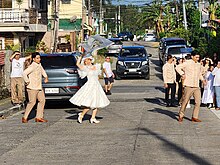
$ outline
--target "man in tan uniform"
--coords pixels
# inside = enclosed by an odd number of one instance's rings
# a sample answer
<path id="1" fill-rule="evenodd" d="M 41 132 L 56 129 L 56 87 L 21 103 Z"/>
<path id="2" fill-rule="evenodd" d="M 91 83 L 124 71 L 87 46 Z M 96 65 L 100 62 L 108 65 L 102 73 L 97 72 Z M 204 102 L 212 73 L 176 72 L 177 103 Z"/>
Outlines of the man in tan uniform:
<path id="1" fill-rule="evenodd" d="M 167 58 L 167 62 L 163 67 L 163 76 L 165 91 L 165 100 L 167 104 L 167 107 L 175 107 L 175 100 L 176 84 L 176 73 L 175 68 L 173 63 L 173 59 L 172 55 L 168 55 Z M 169 92 L 171 89 L 171 99 L 169 102 Z"/>
<path id="2" fill-rule="evenodd" d="M 29 114 L 36 103 L 38 99 L 37 111 L 35 121 L 38 122 L 48 122 L 43 117 L 44 112 L 45 98 L 44 92 L 42 88 L 42 76 L 45 78 L 44 81 L 46 84 L 48 81 L 48 77 L 45 71 L 41 65 L 40 60 L 41 60 L 40 55 L 37 51 L 36 53 L 32 53 L 32 57 L 33 61 L 31 65 L 25 70 L 24 69 L 23 76 L 24 80 L 27 86 L 27 89 L 29 101 L 26 108 L 24 115 L 22 118 L 22 123 L 27 123 Z"/>
<path id="3" fill-rule="evenodd" d="M 183 87 L 184 85 L 184 91 L 183 100 L 179 113 L 179 117 L 178 121 L 181 122 L 183 121 L 184 114 L 186 107 L 187 104 L 191 96 L 193 96 L 195 100 L 195 104 L 192 116 L 192 122 L 200 122 L 202 121 L 198 119 L 200 106 L 201 102 L 201 93 L 199 85 L 199 80 L 202 80 L 205 85 L 206 83 L 202 75 L 202 67 L 199 62 L 200 56 L 196 51 L 193 51 L 191 54 L 191 58 L 193 59 L 188 60 L 182 64 L 176 66 L 176 71 L 181 75 L 184 80 Z"/>

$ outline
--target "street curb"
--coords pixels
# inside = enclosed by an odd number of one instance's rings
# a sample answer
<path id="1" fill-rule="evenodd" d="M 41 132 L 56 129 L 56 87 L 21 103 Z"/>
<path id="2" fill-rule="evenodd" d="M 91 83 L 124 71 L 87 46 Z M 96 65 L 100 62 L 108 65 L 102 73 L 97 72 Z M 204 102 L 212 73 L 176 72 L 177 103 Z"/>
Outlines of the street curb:
<path id="1" fill-rule="evenodd" d="M 0 119 L 3 119 L 7 118 L 7 117 L 12 115 L 24 109 L 23 108 L 21 105 L 17 105 L 19 106 L 14 106 L 4 110 L 0 112 Z"/>

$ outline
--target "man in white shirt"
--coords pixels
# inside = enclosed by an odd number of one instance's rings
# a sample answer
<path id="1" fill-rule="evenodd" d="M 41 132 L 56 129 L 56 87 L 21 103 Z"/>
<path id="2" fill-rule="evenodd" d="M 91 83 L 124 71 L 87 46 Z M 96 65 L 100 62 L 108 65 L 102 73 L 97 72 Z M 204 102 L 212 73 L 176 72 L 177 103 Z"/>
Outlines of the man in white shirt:
<path id="1" fill-rule="evenodd" d="M 216 110 L 220 110 L 220 61 L 218 61 L 217 65 L 212 72 L 212 75 L 214 75 L 214 80 L 213 85 L 215 90 L 216 100 Z"/>
<path id="2" fill-rule="evenodd" d="M 11 74 L 11 101 L 13 105 L 22 104 L 23 102 L 23 90 L 24 86 L 23 79 L 23 75 L 24 65 L 25 61 L 31 58 L 31 56 L 25 57 L 26 58 L 21 58 L 20 55 L 21 55 L 19 51 L 15 51 L 11 57 L 10 58 L 11 63 L 12 61 Z"/>
<path id="3" fill-rule="evenodd" d="M 110 58 L 108 55 L 105 59 L 105 63 L 104 61 L 103 66 L 104 75 L 105 87 L 104 85 L 106 95 L 111 95 L 111 91 L 110 91 L 113 85 L 114 80 L 114 76 L 115 77 L 113 72 L 112 71 L 111 67 Z"/>

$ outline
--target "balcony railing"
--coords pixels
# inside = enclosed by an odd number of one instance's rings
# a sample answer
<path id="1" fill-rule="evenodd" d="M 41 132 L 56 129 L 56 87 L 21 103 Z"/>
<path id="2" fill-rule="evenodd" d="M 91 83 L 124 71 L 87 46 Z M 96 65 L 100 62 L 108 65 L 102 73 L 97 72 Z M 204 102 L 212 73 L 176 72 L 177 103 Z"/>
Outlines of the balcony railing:
<path id="1" fill-rule="evenodd" d="M 0 24 L 3 23 L 17 23 L 28 24 L 29 22 L 29 12 L 23 9 L 7 9 L 3 8 L 5 9 L 0 9 Z"/>

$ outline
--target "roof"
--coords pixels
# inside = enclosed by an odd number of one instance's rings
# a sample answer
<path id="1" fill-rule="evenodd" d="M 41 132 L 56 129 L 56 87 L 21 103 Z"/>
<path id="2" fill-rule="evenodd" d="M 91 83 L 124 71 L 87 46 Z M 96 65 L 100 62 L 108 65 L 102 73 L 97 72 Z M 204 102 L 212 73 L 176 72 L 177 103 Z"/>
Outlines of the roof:
<path id="1" fill-rule="evenodd" d="M 80 55 L 80 52 L 56 52 L 52 53 L 40 53 L 40 56 L 73 56 Z"/>
<path id="2" fill-rule="evenodd" d="M 166 48 L 170 48 L 181 47 L 186 47 L 186 45 L 168 45 L 170 46 L 166 46 Z"/>
<path id="3" fill-rule="evenodd" d="M 162 38 L 161 40 L 167 41 L 178 40 L 184 40 L 185 42 L 185 39 L 176 37 L 172 37 L 170 38 Z"/>
<path id="4" fill-rule="evenodd" d="M 135 49 L 140 48 L 144 48 L 144 46 L 124 46 L 121 48 L 126 48 L 124 49 L 128 48 L 126 49 L 133 48 L 137 48 Z"/>
<path id="5" fill-rule="evenodd" d="M 121 41 L 121 38 L 107 38 L 111 41 Z"/>

